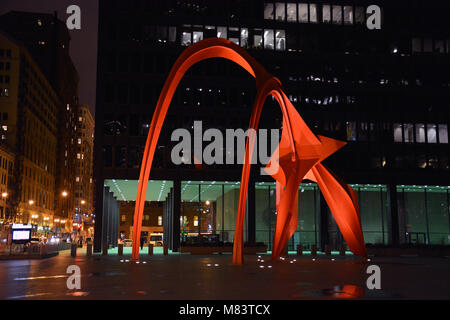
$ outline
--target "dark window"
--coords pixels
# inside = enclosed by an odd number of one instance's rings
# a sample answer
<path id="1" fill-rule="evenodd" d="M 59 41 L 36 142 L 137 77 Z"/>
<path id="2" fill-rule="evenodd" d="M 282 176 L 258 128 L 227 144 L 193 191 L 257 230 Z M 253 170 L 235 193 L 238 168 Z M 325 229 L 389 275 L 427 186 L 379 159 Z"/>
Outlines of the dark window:
<path id="1" fill-rule="evenodd" d="M 104 146 L 103 148 L 103 152 L 104 166 L 107 167 L 112 167 L 112 147 L 110 146 Z"/>
<path id="2" fill-rule="evenodd" d="M 139 133 L 139 115 L 133 114 L 131 115 L 130 116 L 130 120 L 129 135 L 133 136 L 137 136 Z"/>
<path id="3" fill-rule="evenodd" d="M 115 167 L 118 168 L 126 168 L 126 152 L 127 150 L 125 146 L 117 146 L 115 149 Z"/>

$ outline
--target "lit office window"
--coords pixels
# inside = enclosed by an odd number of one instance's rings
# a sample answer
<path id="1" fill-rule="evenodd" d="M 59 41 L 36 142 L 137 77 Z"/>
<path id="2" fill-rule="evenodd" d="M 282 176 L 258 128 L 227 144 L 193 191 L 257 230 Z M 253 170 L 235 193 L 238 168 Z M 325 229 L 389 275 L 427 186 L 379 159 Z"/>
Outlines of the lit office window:
<path id="1" fill-rule="evenodd" d="M 182 34 L 181 45 L 184 46 L 189 46 L 191 43 L 191 33 L 189 32 L 183 32 Z"/>
<path id="2" fill-rule="evenodd" d="M 126 215 L 122 215 L 121 217 L 121 221 L 124 222 L 126 221 Z"/>
<path id="3" fill-rule="evenodd" d="M 193 43 L 199 42 L 199 41 L 203 40 L 203 32 L 201 31 L 194 31 L 193 34 Z"/>
<path id="4" fill-rule="evenodd" d="M 287 3 L 287 21 L 290 22 L 296 22 L 297 20 L 297 7 L 296 3 Z"/>
<path id="5" fill-rule="evenodd" d="M 254 47 L 257 48 L 262 48 L 263 46 L 263 42 L 262 29 L 254 29 L 253 44 Z"/>
<path id="6" fill-rule="evenodd" d="M 353 7 L 351 6 L 344 6 L 344 24 L 353 24 Z"/>
<path id="7" fill-rule="evenodd" d="M 401 142 L 403 141 L 402 136 L 402 125 L 397 123 L 396 122 L 393 126 L 394 134 L 394 142 Z"/>
<path id="8" fill-rule="evenodd" d="M 356 24 L 364 24 L 365 20 L 365 16 L 364 7 L 358 7 L 360 6 L 356 7 L 355 8 L 355 20 Z"/>
<path id="9" fill-rule="evenodd" d="M 221 26 L 217 27 L 217 36 L 218 38 L 222 38 L 227 39 L 227 27 L 219 27 Z"/>
<path id="10" fill-rule="evenodd" d="M 299 3 L 298 6 L 298 18 L 299 22 L 306 23 L 308 22 L 308 4 L 303 3 Z"/>
<path id="11" fill-rule="evenodd" d="M 240 42 L 241 47 L 247 48 L 248 46 L 248 29 L 246 28 L 242 28 L 241 31 L 241 36 L 240 34 L 241 40 L 241 44 Z"/>
<path id="12" fill-rule="evenodd" d="M 265 3 L 264 6 L 264 19 L 273 20 L 274 18 L 274 4 L 272 3 Z"/>
<path id="13" fill-rule="evenodd" d="M 413 124 L 404 124 L 404 142 L 409 143 L 413 143 L 414 141 L 414 128 Z"/>
<path id="14" fill-rule="evenodd" d="M 356 122 L 347 122 L 346 125 L 347 140 L 350 141 L 356 141 L 357 139 L 356 126 Z"/>
<path id="15" fill-rule="evenodd" d="M 158 226 L 161 226 L 162 224 L 162 216 L 158 216 Z"/>
<path id="16" fill-rule="evenodd" d="M 318 22 L 317 17 L 317 5 L 315 4 L 309 4 L 310 23 L 316 23 Z"/>
<path id="17" fill-rule="evenodd" d="M 331 21 L 331 9 L 330 5 L 323 5 L 322 10 L 323 23 L 330 23 Z"/>
<path id="18" fill-rule="evenodd" d="M 420 123 L 419 124 L 415 124 L 416 138 L 416 143 L 425 143 L 425 125 Z"/>
<path id="19" fill-rule="evenodd" d="M 270 29 L 265 29 L 264 32 L 264 48 L 273 50 L 274 48 L 274 30 Z"/>
<path id="20" fill-rule="evenodd" d="M 333 23 L 336 24 L 342 24 L 342 7 L 340 6 L 336 6 L 334 5 L 332 6 L 333 10 L 332 15 Z"/>
<path id="21" fill-rule="evenodd" d="M 239 45 L 239 39 L 237 38 L 230 37 L 229 40 L 237 45 Z"/>
<path id="22" fill-rule="evenodd" d="M 145 221 L 148 221 L 149 219 L 149 215 L 145 215 L 144 217 Z"/>
<path id="23" fill-rule="evenodd" d="M 426 125 L 427 129 L 427 142 L 430 143 L 437 143 L 436 125 L 434 124 L 428 124 Z"/>
<path id="24" fill-rule="evenodd" d="M 194 216 L 194 220 L 193 223 L 196 228 L 198 225 L 198 216 Z"/>
<path id="25" fill-rule="evenodd" d="M 286 50 L 286 44 L 285 31 L 283 30 L 277 30 L 276 33 L 276 50 L 282 51 Z"/>
<path id="26" fill-rule="evenodd" d="M 447 125 L 445 124 L 440 124 L 438 125 L 439 135 L 439 142 L 442 143 L 448 143 L 448 134 Z"/>
<path id="27" fill-rule="evenodd" d="M 275 4 L 276 8 L 276 20 L 281 21 L 285 21 L 285 3 L 280 3 L 278 2 Z"/>

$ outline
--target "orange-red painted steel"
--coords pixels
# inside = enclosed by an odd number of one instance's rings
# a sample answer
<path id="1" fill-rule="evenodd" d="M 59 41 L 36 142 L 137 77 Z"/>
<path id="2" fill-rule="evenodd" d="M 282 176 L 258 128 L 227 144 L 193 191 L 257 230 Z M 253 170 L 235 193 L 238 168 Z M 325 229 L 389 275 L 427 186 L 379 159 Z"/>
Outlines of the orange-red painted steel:
<path id="1" fill-rule="evenodd" d="M 257 129 L 265 99 L 271 94 L 280 105 L 283 116 L 283 128 L 281 141 L 278 147 L 279 158 L 275 152 L 270 160 L 279 162 L 279 171 L 272 174 L 277 183 L 277 220 L 274 238 L 273 259 L 280 257 L 286 244 L 297 228 L 298 204 L 298 189 L 302 179 L 307 178 L 317 182 L 327 202 L 350 249 L 356 254 L 366 256 L 356 196 L 352 189 L 332 175 L 320 162 L 346 143 L 323 137 L 318 137 L 309 129 L 284 93 L 280 81 L 271 75 L 253 58 L 245 50 L 228 40 L 219 38 L 209 38 L 192 45 L 182 53 L 173 66 L 161 92 L 150 126 L 141 166 L 134 217 L 132 259 L 139 260 L 139 245 L 146 191 L 155 150 L 165 117 L 174 93 L 185 72 L 194 64 L 205 59 L 221 57 L 233 61 L 249 72 L 256 80 L 257 92 L 250 121 L 249 128 Z M 255 143 L 255 135 L 250 134 L 246 141 L 245 157 L 242 171 L 239 200 L 233 250 L 233 264 L 243 264 L 243 237 L 245 210 L 252 153 Z"/>

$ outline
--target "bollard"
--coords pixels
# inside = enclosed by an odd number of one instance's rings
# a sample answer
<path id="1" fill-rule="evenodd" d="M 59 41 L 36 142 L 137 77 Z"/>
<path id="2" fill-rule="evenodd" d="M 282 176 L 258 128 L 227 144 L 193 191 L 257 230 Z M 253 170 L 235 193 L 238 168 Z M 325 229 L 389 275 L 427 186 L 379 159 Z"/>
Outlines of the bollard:
<path id="1" fill-rule="evenodd" d="M 286 245 L 283 251 L 283 256 L 286 257 L 288 256 L 288 245 Z"/>
<path id="2" fill-rule="evenodd" d="M 118 244 L 118 256 L 123 256 L 123 244 L 121 243 L 122 244 Z"/>
<path id="3" fill-rule="evenodd" d="M 72 257 L 76 257 L 77 253 L 77 249 L 78 245 L 76 243 L 72 243 L 71 246 L 71 255 Z"/>
<path id="4" fill-rule="evenodd" d="M 148 255 L 153 255 L 153 244 L 150 244 L 149 242 L 148 247 Z"/>
<path id="5" fill-rule="evenodd" d="M 102 255 L 108 255 L 108 251 L 109 247 L 108 245 L 104 245 L 103 248 Z"/>
<path id="6" fill-rule="evenodd" d="M 298 244 L 297 247 L 297 256 L 302 256 L 303 254 L 303 248 L 301 244 Z"/>
<path id="7" fill-rule="evenodd" d="M 345 253 L 346 249 L 345 245 L 342 245 L 340 249 L 340 254 L 339 252 L 340 256 L 345 256 Z"/>
<path id="8" fill-rule="evenodd" d="M 168 255 L 168 246 L 166 245 L 164 245 L 163 250 L 164 255 Z"/>
<path id="9" fill-rule="evenodd" d="M 93 247 L 92 243 L 88 243 L 86 249 L 86 256 L 90 257 L 91 255 L 92 257 Z"/>
<path id="10" fill-rule="evenodd" d="M 331 251 L 329 245 L 327 244 L 325 244 L 324 249 L 325 254 L 327 255 L 331 255 Z"/>
<path id="11" fill-rule="evenodd" d="M 317 254 L 317 245 L 313 244 L 312 246 L 311 244 L 311 254 L 312 256 L 316 256 Z"/>

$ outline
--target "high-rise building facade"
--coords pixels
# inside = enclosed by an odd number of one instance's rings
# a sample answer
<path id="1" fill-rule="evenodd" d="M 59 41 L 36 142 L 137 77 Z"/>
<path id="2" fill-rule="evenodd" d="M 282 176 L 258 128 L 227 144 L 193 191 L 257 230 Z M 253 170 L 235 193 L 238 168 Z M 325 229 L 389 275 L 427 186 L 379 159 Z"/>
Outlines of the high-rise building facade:
<path id="1" fill-rule="evenodd" d="M 75 196 L 76 162 L 77 148 L 76 137 L 78 114 L 78 95 L 77 90 L 79 77 L 69 54 L 70 36 L 65 23 L 58 19 L 56 15 L 28 12 L 12 11 L 0 17 L 0 28 L 16 39 L 22 42 L 41 69 L 44 75 L 48 80 L 57 94 L 61 102 L 57 109 L 58 127 L 58 142 L 57 149 L 55 197 L 55 211 L 67 221 L 66 228 L 68 232 L 72 230 L 71 222 L 75 213 Z"/>
<path id="2" fill-rule="evenodd" d="M 209 37 L 225 38 L 244 48 L 272 74 L 281 80 L 284 90 L 314 133 L 346 141 L 347 145 L 324 162 L 357 191 L 366 243 L 397 245 L 411 243 L 448 244 L 450 240 L 448 134 L 449 119 L 448 106 L 450 78 L 448 72 L 450 48 L 449 20 L 438 2 L 398 1 L 286 1 L 175 1 L 100 1 L 95 148 L 96 206 L 96 230 L 102 230 L 114 220 L 109 216 L 102 199 L 105 187 L 119 201 L 135 201 L 140 162 L 150 121 L 162 86 L 175 60 L 187 46 Z M 192 164 L 175 165 L 171 161 L 172 133 L 177 127 L 192 130 L 194 121 L 202 121 L 203 129 L 248 128 L 255 87 L 254 79 L 241 68 L 224 59 L 210 59 L 194 66 L 187 72 L 176 91 L 159 139 L 146 200 L 165 202 L 173 235 L 172 248 L 177 250 L 179 230 L 186 226 L 188 233 L 218 234 L 222 242 L 233 241 L 241 165 L 202 165 L 200 169 Z M 289 245 L 292 250 L 297 243 L 340 246 L 343 240 L 316 185 L 305 180 L 300 188 L 298 229 Z M 275 223 L 275 186 L 273 180 L 256 172 L 251 175 L 245 231 L 246 242 L 264 242 L 270 249 Z M 261 117 L 261 128 L 280 128 L 282 117 L 277 105 L 268 98 Z M 380 29 L 372 29 L 368 24 L 373 17 L 372 4 L 380 8 Z M 96 236 L 97 251 L 105 243 L 106 234 Z M 199 213 L 194 216 L 183 214 L 193 210 Z"/>
<path id="3" fill-rule="evenodd" d="M 75 198 L 75 217 L 74 221 L 83 225 L 85 221 L 84 231 L 90 235 L 89 228 L 93 229 L 92 221 L 94 221 L 93 212 L 94 199 L 93 166 L 94 127 L 94 120 L 88 106 L 80 104 L 79 109 L 77 131 L 76 179 Z"/>
<path id="4" fill-rule="evenodd" d="M 2 134 L 1 145 L 8 150 L 14 156 L 13 160 L 9 159 L 8 170 L 9 175 L 5 199 L 6 205 L 4 219 L 5 223 L 17 222 L 24 223 L 31 223 L 39 227 L 38 231 L 58 231 L 64 218 L 56 213 L 55 206 L 56 166 L 57 158 L 58 113 L 61 103 L 59 97 L 26 48 L 19 42 L 4 33 L 0 33 L 0 66 L 3 65 L 2 76 L 8 80 L 3 89 L 4 94 L 0 98 L 0 102 Z"/>
<path id="5" fill-rule="evenodd" d="M 11 149 L 5 143 L 0 143 L 0 228 L 8 223 L 8 219 L 10 221 L 12 220 L 7 218 L 9 218 L 10 211 L 8 197 L 11 193 L 10 188 L 14 167 L 14 162 L 15 156 Z"/>

